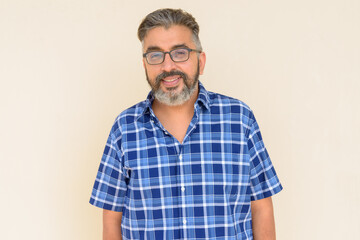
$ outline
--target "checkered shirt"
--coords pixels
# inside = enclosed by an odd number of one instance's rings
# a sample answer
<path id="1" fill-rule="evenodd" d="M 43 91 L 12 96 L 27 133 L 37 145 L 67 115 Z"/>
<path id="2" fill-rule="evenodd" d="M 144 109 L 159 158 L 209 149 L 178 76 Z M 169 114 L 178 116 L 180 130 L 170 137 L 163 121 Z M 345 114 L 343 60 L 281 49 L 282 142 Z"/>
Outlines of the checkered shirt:
<path id="1" fill-rule="evenodd" d="M 123 239 L 154 239 L 158 240 L 181 239 L 253 239 L 250 202 L 271 196 L 283 190 L 263 142 L 258 125 L 250 108 L 241 101 L 208 91 L 199 82 L 199 95 L 194 107 L 194 114 L 182 143 L 178 142 L 162 125 L 154 114 L 151 107 L 153 97 L 150 93 L 146 100 L 124 111 L 116 118 L 108 138 L 92 192 L 90 203 L 101 208 L 123 213 L 121 226 Z"/>

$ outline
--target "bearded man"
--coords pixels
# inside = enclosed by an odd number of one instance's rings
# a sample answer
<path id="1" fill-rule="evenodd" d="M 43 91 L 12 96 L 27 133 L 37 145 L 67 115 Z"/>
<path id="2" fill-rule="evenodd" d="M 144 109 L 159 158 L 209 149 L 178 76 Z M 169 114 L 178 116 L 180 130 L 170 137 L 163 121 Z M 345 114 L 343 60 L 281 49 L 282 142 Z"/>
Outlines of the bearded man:
<path id="1" fill-rule="evenodd" d="M 92 192 L 90 203 L 103 209 L 103 238 L 107 240 L 116 239 L 275 239 L 275 226 L 271 196 L 283 190 L 265 147 L 254 114 L 246 104 L 239 100 L 208 91 L 199 80 L 199 75 L 203 74 L 206 61 L 206 56 L 202 49 L 199 37 L 199 27 L 193 16 L 181 9 L 159 9 L 146 16 L 139 27 L 138 34 L 143 50 L 143 62 L 147 80 L 152 90 L 145 100 L 122 112 L 116 119 L 109 135 Z"/>

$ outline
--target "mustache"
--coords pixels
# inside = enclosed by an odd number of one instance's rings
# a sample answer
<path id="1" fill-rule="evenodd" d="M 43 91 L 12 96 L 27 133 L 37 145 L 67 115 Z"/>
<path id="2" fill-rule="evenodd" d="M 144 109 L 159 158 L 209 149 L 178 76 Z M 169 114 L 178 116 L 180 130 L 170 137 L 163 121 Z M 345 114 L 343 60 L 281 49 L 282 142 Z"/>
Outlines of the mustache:
<path id="1" fill-rule="evenodd" d="M 186 74 L 180 71 L 172 71 L 168 72 L 164 72 L 160 74 L 156 77 L 156 83 L 160 83 L 160 81 L 164 78 L 171 76 L 179 75 L 184 81 L 185 81 L 185 83 L 188 78 Z"/>

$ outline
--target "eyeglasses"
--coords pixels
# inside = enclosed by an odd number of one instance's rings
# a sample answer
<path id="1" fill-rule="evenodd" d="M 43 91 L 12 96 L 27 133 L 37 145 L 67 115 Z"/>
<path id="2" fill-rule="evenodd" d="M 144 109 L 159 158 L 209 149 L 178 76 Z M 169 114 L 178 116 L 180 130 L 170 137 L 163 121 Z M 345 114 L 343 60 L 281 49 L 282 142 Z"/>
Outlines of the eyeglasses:
<path id="1" fill-rule="evenodd" d="M 143 54 L 143 57 L 145 57 L 148 64 L 153 65 L 155 65 L 163 63 L 165 59 L 165 55 L 168 53 L 173 62 L 184 62 L 188 60 L 190 55 L 190 52 L 194 51 L 195 52 L 201 53 L 201 51 L 187 48 L 177 48 L 179 49 L 175 49 L 168 52 L 156 51 L 148 52 Z"/>

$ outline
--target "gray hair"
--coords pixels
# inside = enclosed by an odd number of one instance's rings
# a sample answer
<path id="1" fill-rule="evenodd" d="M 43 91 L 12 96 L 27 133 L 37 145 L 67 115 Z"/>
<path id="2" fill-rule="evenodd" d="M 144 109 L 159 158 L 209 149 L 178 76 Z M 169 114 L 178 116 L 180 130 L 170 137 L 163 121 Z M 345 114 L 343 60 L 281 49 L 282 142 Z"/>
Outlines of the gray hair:
<path id="1" fill-rule="evenodd" d="M 198 50 L 202 51 L 201 43 L 199 37 L 199 26 L 194 17 L 190 14 L 181 9 L 174 9 L 166 8 L 164 9 L 159 9 L 149 14 L 144 18 L 139 26 L 138 31 L 138 37 L 142 44 L 144 43 L 144 39 L 147 33 L 152 29 L 156 27 L 163 27 L 167 29 L 174 25 L 179 25 L 184 26 L 188 28 L 192 31 L 192 37 L 197 49 Z"/>

